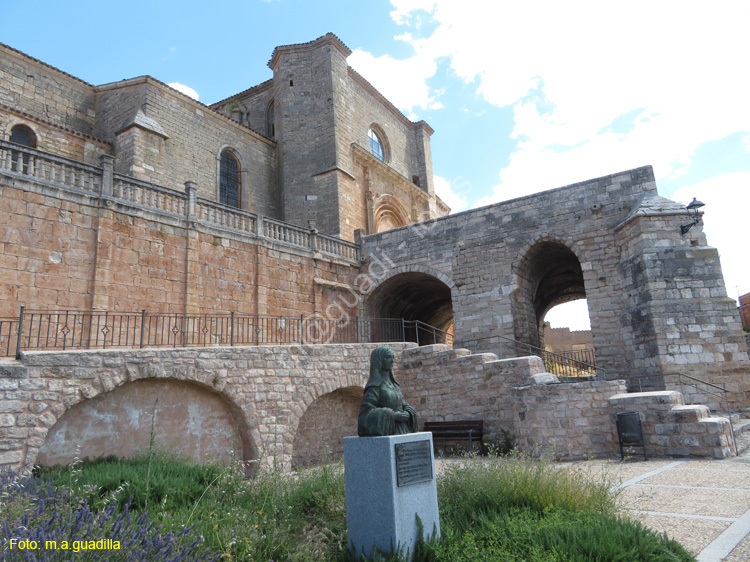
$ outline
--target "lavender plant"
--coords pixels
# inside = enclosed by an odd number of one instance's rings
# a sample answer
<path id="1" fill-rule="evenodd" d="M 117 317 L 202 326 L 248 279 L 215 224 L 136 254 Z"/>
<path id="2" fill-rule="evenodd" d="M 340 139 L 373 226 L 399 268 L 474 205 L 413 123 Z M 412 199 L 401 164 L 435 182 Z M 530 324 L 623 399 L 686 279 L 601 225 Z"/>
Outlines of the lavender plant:
<path id="1" fill-rule="evenodd" d="M 143 512 L 135 518 L 127 506 L 118 512 L 116 503 L 112 502 L 102 511 L 92 511 L 84 499 L 70 496 L 70 492 L 40 478 L 23 477 L 7 472 L 0 475 L 0 543 L 2 547 L 0 560 L 32 562 L 82 561 L 143 562 L 157 560 L 161 562 L 195 562 L 214 561 L 219 558 L 205 550 L 202 537 L 191 538 L 191 528 L 165 533 Z"/>

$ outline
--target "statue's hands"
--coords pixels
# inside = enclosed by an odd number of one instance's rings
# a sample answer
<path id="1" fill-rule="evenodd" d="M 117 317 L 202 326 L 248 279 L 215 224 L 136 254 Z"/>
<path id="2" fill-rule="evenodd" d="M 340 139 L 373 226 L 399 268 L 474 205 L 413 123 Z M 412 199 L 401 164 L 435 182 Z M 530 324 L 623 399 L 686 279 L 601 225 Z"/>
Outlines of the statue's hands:
<path id="1" fill-rule="evenodd" d="M 403 411 L 395 411 L 394 414 L 394 420 L 397 421 L 404 422 L 408 422 L 410 418 L 409 414 L 407 412 Z"/>

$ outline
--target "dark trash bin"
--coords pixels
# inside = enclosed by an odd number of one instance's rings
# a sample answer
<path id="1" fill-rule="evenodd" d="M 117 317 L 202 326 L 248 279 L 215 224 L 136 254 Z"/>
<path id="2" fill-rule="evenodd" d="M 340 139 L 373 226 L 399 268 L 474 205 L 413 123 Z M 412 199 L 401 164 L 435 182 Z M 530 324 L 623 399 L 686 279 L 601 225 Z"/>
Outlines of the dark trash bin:
<path id="1" fill-rule="evenodd" d="M 616 422 L 621 455 L 621 460 L 624 460 L 624 447 L 641 447 L 643 451 L 644 460 L 647 460 L 642 426 L 639 413 L 637 412 L 622 412 L 617 414 L 617 418 Z"/>

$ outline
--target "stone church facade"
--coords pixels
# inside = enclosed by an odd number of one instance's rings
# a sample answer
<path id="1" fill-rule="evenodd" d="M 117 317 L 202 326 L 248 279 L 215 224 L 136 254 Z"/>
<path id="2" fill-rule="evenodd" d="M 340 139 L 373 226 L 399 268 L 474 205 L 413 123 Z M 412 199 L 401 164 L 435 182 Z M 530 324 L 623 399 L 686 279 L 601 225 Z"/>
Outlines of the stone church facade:
<path id="1" fill-rule="evenodd" d="M 691 219 L 683 206 L 659 197 L 649 166 L 454 215 L 434 192 L 429 124 L 410 121 L 345 61 L 351 51 L 330 33 L 309 43 L 276 47 L 269 62 L 274 78 L 207 107 L 147 75 L 96 87 L 0 43 L 0 348 L 10 347 L 20 306 L 28 309 L 158 313 L 191 316 L 224 313 L 304 319 L 321 317 L 345 323 L 364 317 L 416 320 L 454 335 L 461 354 L 441 350 L 407 351 L 404 375 L 424 386 L 417 398 L 431 419 L 484 418 L 492 436 L 510 430 L 533 445 L 545 440 L 545 409 L 531 414 L 537 395 L 517 368 L 507 372 L 487 357 L 513 358 L 520 354 L 508 341 L 543 347 L 543 317 L 552 306 L 578 298 L 588 298 L 596 363 L 607 371 L 590 394 L 602 405 L 627 380 L 630 389 L 671 389 L 679 372 L 726 387 L 734 408 L 750 408 L 747 348 L 734 302 L 726 294 L 717 250 L 710 247 L 698 225 L 683 236 L 680 226 Z M 243 421 L 250 459 L 273 444 L 287 463 L 314 461 L 298 437 L 326 430 L 331 409 L 351 418 L 363 380 L 342 367 L 336 352 L 320 364 L 312 390 L 305 390 L 308 359 L 324 351 L 307 348 L 288 351 L 294 373 L 284 364 L 269 366 L 218 351 L 209 370 L 199 352 L 162 356 L 166 367 L 153 376 L 132 351 L 94 375 L 85 352 L 68 366 L 48 363 L 73 359 L 25 357 L 23 367 L 2 365 L 1 373 L 23 372 L 30 382 L 6 381 L 0 432 L 13 433 L 19 445 L 6 454 L 9 463 L 28 464 L 65 410 L 131 381 L 161 377 L 191 382 L 222 395 L 233 406 L 216 417 Z M 444 370 L 445 387 L 457 400 L 446 412 L 422 365 Z M 586 435 L 577 454 L 605 453 L 613 442 L 610 434 L 603 444 Z M 265 371 L 283 382 L 249 381 L 247 373 Z M 592 434 L 612 412 L 600 405 Z M 356 364 L 366 364 L 362 349 L 350 349 Z M 696 385 L 692 392 L 703 404 L 708 400 Z M 588 416 L 583 402 L 572 416 Z M 463 392 L 460 381 L 478 378 Z M 488 384 L 498 396 L 478 392 Z M 532 429 L 521 421 L 539 418 Z M 220 383 L 230 370 L 231 384 Z"/>
<path id="2" fill-rule="evenodd" d="M 345 62 L 349 49 L 331 33 L 307 44 L 277 47 L 269 64 L 274 71 L 274 79 L 208 107 L 147 76 L 95 87 L 7 46 L 0 46 L 0 129 L 5 170 L 5 257 L 0 267 L 5 283 L 0 295 L 0 316 L 16 316 L 19 306 L 92 310 L 139 310 L 191 314 L 230 310 L 251 314 L 288 315 L 310 314 L 325 307 L 331 287 L 346 286 L 360 262 L 352 241 L 357 230 L 367 234 L 447 214 L 449 210 L 434 193 L 430 144 L 431 128 L 425 122 L 412 123 Z M 52 212 L 49 196 L 68 195 Z M 20 143 L 26 152 L 12 152 Z"/>

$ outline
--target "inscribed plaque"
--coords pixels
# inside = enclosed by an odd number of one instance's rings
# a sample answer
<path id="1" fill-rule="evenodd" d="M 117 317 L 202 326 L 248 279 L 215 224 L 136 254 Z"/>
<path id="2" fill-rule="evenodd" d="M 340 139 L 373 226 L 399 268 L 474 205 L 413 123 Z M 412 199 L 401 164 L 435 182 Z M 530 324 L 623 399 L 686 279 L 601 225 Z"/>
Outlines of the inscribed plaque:
<path id="1" fill-rule="evenodd" d="M 431 452 L 430 441 L 422 440 L 423 441 L 408 442 L 395 445 L 397 481 L 397 485 L 401 487 L 433 480 L 432 463 L 432 456 Z"/>

